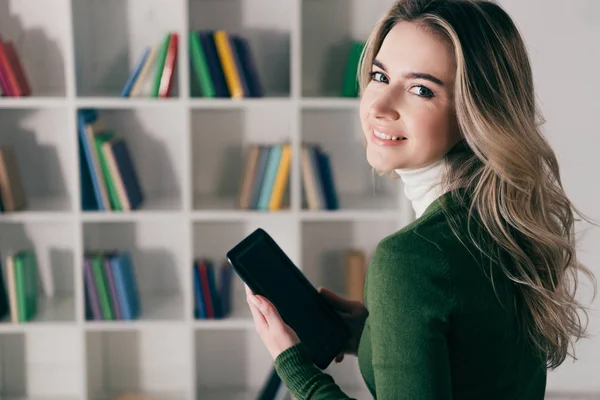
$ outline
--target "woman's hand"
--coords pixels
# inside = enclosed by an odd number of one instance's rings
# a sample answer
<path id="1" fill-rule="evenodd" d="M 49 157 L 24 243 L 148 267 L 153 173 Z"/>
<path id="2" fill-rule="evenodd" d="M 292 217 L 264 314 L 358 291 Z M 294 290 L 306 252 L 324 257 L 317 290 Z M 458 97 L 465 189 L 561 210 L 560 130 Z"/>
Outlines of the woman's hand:
<path id="1" fill-rule="evenodd" d="M 336 364 L 342 361 L 345 354 L 357 355 L 359 342 L 363 332 L 366 319 L 368 315 L 368 311 L 362 302 L 344 298 L 329 290 L 323 287 L 319 287 L 318 291 L 324 298 L 342 317 L 346 322 L 350 329 L 351 335 L 350 339 L 343 351 L 335 359 Z"/>
<path id="2" fill-rule="evenodd" d="M 300 342 L 299 338 L 293 330 L 288 325 L 284 323 L 274 305 L 264 297 L 253 293 L 247 285 L 245 285 L 246 297 L 249 307 L 253 317 L 255 328 L 274 360 L 277 356 L 285 350 Z"/>

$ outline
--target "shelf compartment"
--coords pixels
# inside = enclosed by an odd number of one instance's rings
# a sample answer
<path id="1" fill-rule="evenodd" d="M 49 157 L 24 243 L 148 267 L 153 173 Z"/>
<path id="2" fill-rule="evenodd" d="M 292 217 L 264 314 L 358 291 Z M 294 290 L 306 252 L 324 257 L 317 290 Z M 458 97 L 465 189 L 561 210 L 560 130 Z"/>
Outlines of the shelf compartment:
<path id="1" fill-rule="evenodd" d="M 1 222 L 0 227 L 0 255 L 2 259 L 2 271 L 6 278 L 6 258 L 13 255 L 22 250 L 31 250 L 35 252 L 37 261 L 38 283 L 38 302 L 37 311 L 32 320 L 24 322 L 22 324 L 37 324 L 59 322 L 75 322 L 74 261 L 75 257 L 74 240 L 75 227 L 73 222 Z M 10 315 L 7 315 L 1 320 L 0 324 L 12 324 Z"/>
<path id="2" fill-rule="evenodd" d="M 268 108 L 257 108 L 242 110 L 233 109 L 221 110 L 193 110 L 191 116 L 192 133 L 190 155 L 192 162 L 192 170 L 193 206 L 194 210 L 240 210 L 238 200 L 240 185 L 245 167 L 245 147 L 251 144 L 277 144 L 286 142 L 291 143 L 292 111 L 286 103 Z M 290 209 L 291 170 L 281 210 Z"/>
<path id="3" fill-rule="evenodd" d="M 323 286 L 345 297 L 351 297 L 347 289 L 347 275 L 345 260 L 346 252 L 350 250 L 363 250 L 367 264 L 379 241 L 398 230 L 398 224 L 392 220 L 387 222 L 377 221 L 336 221 L 302 222 L 302 270 L 315 287 Z M 333 376 L 336 383 L 346 391 L 356 391 L 365 388 L 357 385 L 362 381 L 356 357 L 346 356 L 343 362 L 339 364 L 333 363 L 327 368 L 326 372 Z"/>
<path id="4" fill-rule="evenodd" d="M 249 47 L 256 66 L 265 97 L 290 97 L 291 54 L 290 47 L 294 10 L 294 2 L 286 1 L 256 0 L 233 0 L 229 1 L 215 0 L 189 0 L 189 27 L 190 31 L 224 30 L 231 34 L 236 34 L 248 40 Z M 190 85 L 196 78 L 194 70 L 190 68 Z"/>
<path id="5" fill-rule="evenodd" d="M 171 221 L 149 222 L 86 222 L 83 229 L 84 237 L 84 253 L 89 252 L 108 251 L 129 252 L 133 264 L 140 304 L 140 314 L 137 320 L 150 321 L 184 320 L 184 293 L 185 287 L 188 283 L 187 270 L 182 269 L 185 264 L 183 257 L 185 239 L 182 221 L 172 220 Z M 87 325 L 131 323 L 130 321 L 114 320 L 87 320 Z"/>
<path id="6" fill-rule="evenodd" d="M 203 257 L 214 260 L 216 265 L 226 260 L 226 253 L 250 233 L 260 227 L 270 234 L 279 245 L 294 262 L 298 262 L 298 255 L 295 251 L 297 239 L 294 228 L 295 220 L 288 218 L 278 218 L 269 220 L 238 222 L 234 221 L 222 222 L 195 222 L 193 229 L 193 255 L 194 259 Z M 211 328 L 220 324 L 224 327 L 228 326 L 234 328 L 245 328 L 252 317 L 246 299 L 243 280 L 232 270 L 231 303 L 231 313 L 225 320 L 198 320 L 196 326 L 200 328 L 205 327 Z M 192 265 L 190 261 L 189 266 L 189 282 L 193 282 L 193 272 Z M 194 283 L 190 283 L 192 292 Z"/>
<path id="7" fill-rule="evenodd" d="M 385 176 L 379 176 L 368 163 L 363 142 L 364 136 L 357 111 L 348 110 L 330 110 L 306 109 L 302 111 L 301 124 L 302 142 L 306 144 L 317 144 L 329 156 L 335 185 L 339 202 L 339 210 L 374 210 L 384 211 L 399 210 L 399 205 L 401 181 L 389 179 Z M 302 191 L 302 208 L 307 211 L 308 207 L 305 199 L 302 175 L 302 168 L 300 168 Z M 327 210 L 317 210 L 323 212 L 330 212 Z"/>
<path id="8" fill-rule="evenodd" d="M 82 336 L 77 328 L 53 327 L 47 327 L 23 333 L 0 334 L 0 359 L 2 371 L 0 385 L 0 396 L 4 399 L 38 399 L 42 400 L 61 399 L 80 399 L 80 383 L 83 378 L 83 369 L 81 363 Z"/>
<path id="9" fill-rule="evenodd" d="M 28 205 L 24 209 L 17 211 L 9 211 L 12 213 L 72 211 L 72 195 L 75 189 L 75 181 L 73 171 L 75 167 L 72 145 L 64 128 L 68 125 L 68 110 L 61 108 L 35 110 L 31 109 L 0 109 L 0 146 L 9 146 L 13 151 Z M 4 215 L 10 213 L 6 211 Z"/>
<path id="10" fill-rule="evenodd" d="M 365 41 L 378 20 L 387 10 L 390 6 L 390 2 L 383 1 L 367 2 L 360 0 L 302 0 L 302 95 L 306 97 L 340 97 L 346 67 L 346 63 L 352 40 Z"/>
<path id="11" fill-rule="evenodd" d="M 196 385 L 196 399 L 255 399 L 257 394 L 269 375 L 273 361 L 267 349 L 257 333 L 253 331 L 196 331 L 195 335 Z M 214 360 L 220 360 L 216 364 Z"/>
<path id="12" fill-rule="evenodd" d="M 181 191 L 183 171 L 182 157 L 184 149 L 185 121 L 184 123 L 185 110 L 159 109 L 150 107 L 131 110 L 104 108 L 98 110 L 98 118 L 103 120 L 104 126 L 126 142 L 139 182 L 145 197 L 144 201 L 138 209 L 133 209 L 131 213 L 151 211 L 164 211 L 181 210 Z M 85 211 L 84 214 L 98 214 L 98 211 Z M 113 211 L 120 214 L 126 213 L 121 211 Z"/>
<path id="13" fill-rule="evenodd" d="M 190 332 L 186 329 L 181 327 L 155 327 L 136 331 L 86 332 L 88 396 L 91 400 L 100 400 L 127 393 L 144 393 L 154 398 L 178 400 L 188 399 L 188 372 L 192 366 L 189 351 Z"/>
<path id="14" fill-rule="evenodd" d="M 79 0 L 73 2 L 72 18 L 73 22 L 75 59 L 77 76 L 77 94 L 81 96 L 118 97 L 146 47 L 161 43 L 168 32 L 177 32 L 180 38 L 174 79 L 171 91 L 171 97 L 179 97 L 180 68 L 183 48 L 181 41 L 181 23 L 184 19 L 184 9 L 180 6 L 183 2 L 175 2 L 168 0 L 112 0 L 99 2 L 91 0 Z M 146 82 L 153 82 L 154 74 L 151 69 Z"/>
<path id="15" fill-rule="evenodd" d="M 30 97 L 66 97 L 65 70 L 65 56 L 69 49 L 70 34 L 69 29 L 70 11 L 69 6 L 70 2 L 66 0 L 58 0 L 49 2 L 34 0 L 0 0 L 0 23 L 3 39 L 7 41 L 13 41 L 18 55 L 32 92 Z M 11 97 L 0 98 L 0 102 L 11 101 Z"/>

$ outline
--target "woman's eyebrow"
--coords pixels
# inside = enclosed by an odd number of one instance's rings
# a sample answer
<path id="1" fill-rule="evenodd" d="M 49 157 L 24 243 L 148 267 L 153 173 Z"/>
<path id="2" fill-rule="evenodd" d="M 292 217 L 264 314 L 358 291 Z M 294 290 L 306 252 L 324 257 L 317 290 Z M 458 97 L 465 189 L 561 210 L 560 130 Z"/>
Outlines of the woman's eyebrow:
<path id="1" fill-rule="evenodd" d="M 427 73 L 415 72 L 408 72 L 403 74 L 404 79 L 423 79 L 428 80 L 442 87 L 445 86 L 442 80 L 432 75 Z M 373 60 L 373 65 L 378 67 L 384 71 L 388 72 L 386 68 L 382 62 L 376 59 Z"/>

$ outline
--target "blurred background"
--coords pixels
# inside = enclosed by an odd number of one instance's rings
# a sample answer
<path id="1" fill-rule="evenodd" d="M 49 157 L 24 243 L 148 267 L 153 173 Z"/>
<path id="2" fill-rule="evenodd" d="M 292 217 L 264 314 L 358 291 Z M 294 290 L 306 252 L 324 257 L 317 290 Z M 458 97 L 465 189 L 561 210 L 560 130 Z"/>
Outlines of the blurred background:
<path id="1" fill-rule="evenodd" d="M 367 163 L 361 141 L 355 73 L 359 53 L 376 21 L 393 2 L 383 0 L 0 0 L 0 298 L 0 399 L 289 399 L 273 374 L 271 358 L 254 329 L 241 283 L 225 262 L 225 252 L 258 227 L 266 229 L 312 282 L 353 298 L 361 298 L 366 266 L 378 241 L 415 219 L 400 182 L 375 175 Z M 537 96 L 546 120 L 543 130 L 558 155 L 565 191 L 581 211 L 600 222 L 598 101 L 600 89 L 599 2 L 595 0 L 499 0 L 518 25 L 526 41 L 533 66 Z M 589 330 L 592 337 L 577 343 L 576 356 L 548 375 L 548 399 L 600 399 L 600 344 L 597 301 L 590 304 L 592 289 L 585 281 L 579 298 L 591 307 Z M 354 356 L 326 370 L 347 393 L 359 399 L 369 399 Z M 599 230 L 578 223 L 579 259 L 600 276 Z"/>

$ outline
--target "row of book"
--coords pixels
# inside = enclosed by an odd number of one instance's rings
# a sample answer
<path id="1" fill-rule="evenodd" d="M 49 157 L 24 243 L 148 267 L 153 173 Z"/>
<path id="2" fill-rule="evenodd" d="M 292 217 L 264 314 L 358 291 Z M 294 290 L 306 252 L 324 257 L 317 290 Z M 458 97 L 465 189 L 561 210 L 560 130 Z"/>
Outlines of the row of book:
<path id="1" fill-rule="evenodd" d="M 4 269 L 0 275 L 0 318 L 4 318 L 8 314 L 12 323 L 23 323 L 31 320 L 37 315 L 38 309 L 38 271 L 37 258 L 35 252 L 29 249 L 25 249 L 17 252 L 13 255 L 6 257 Z"/>
<path id="2" fill-rule="evenodd" d="M 238 191 L 238 205 L 239 209 L 270 211 L 282 209 L 284 204 L 289 204 L 289 184 L 292 152 L 290 143 L 284 142 L 275 144 L 259 143 L 251 143 L 246 146 L 242 173 Z M 338 195 L 329 154 L 317 143 L 303 143 L 301 150 L 302 194 L 303 205 L 312 210 L 334 210 L 339 209 Z"/>
<path id="3" fill-rule="evenodd" d="M 263 91 L 260 79 L 248 40 L 241 36 L 222 30 L 192 31 L 189 35 L 189 45 L 191 69 L 196 77 L 192 82 L 192 96 L 197 97 L 206 97 L 210 98 L 219 97 L 241 98 L 246 97 L 263 97 Z"/>
<path id="4" fill-rule="evenodd" d="M 160 43 L 145 47 L 135 66 L 122 89 L 120 97 L 146 97 L 165 98 L 170 96 L 176 71 L 179 38 L 179 34 L 175 32 L 168 32 Z"/>
<path id="5" fill-rule="evenodd" d="M 10 212 L 24 210 L 28 204 L 26 193 L 23 186 L 20 170 L 15 152 L 12 146 L 5 145 L 0 147 L 0 212 Z"/>
<path id="6" fill-rule="evenodd" d="M 126 141 L 113 130 L 109 128 L 103 117 L 95 109 L 80 109 L 78 113 L 78 134 L 81 176 L 81 195 L 82 209 L 86 211 L 96 210 L 101 211 L 129 211 L 137 209 L 143 204 L 145 196 L 133 159 Z"/>
<path id="7" fill-rule="evenodd" d="M 232 268 L 226 260 L 222 261 L 218 264 L 211 258 L 201 257 L 194 260 L 193 265 L 194 287 L 194 317 L 197 319 L 221 319 L 226 317 L 230 314 L 231 308 L 231 300 Z"/>
<path id="8" fill-rule="evenodd" d="M 139 317 L 141 309 L 134 265 L 131 255 L 128 251 L 113 251 L 109 252 L 87 252 L 84 256 L 84 279 L 86 320 L 133 320 Z"/>
<path id="9" fill-rule="evenodd" d="M 252 143 L 246 146 L 245 153 L 244 172 L 241 178 L 238 196 L 238 203 L 240 208 L 267 211 L 278 210 L 282 208 L 285 200 L 289 197 L 287 188 L 289 180 L 291 161 L 291 145 L 287 142 L 274 144 Z"/>
<path id="10" fill-rule="evenodd" d="M 20 59 L 13 41 L 5 40 L 0 37 L 0 96 L 9 97 L 22 97 L 31 95 L 32 92 L 27 74 Z"/>

